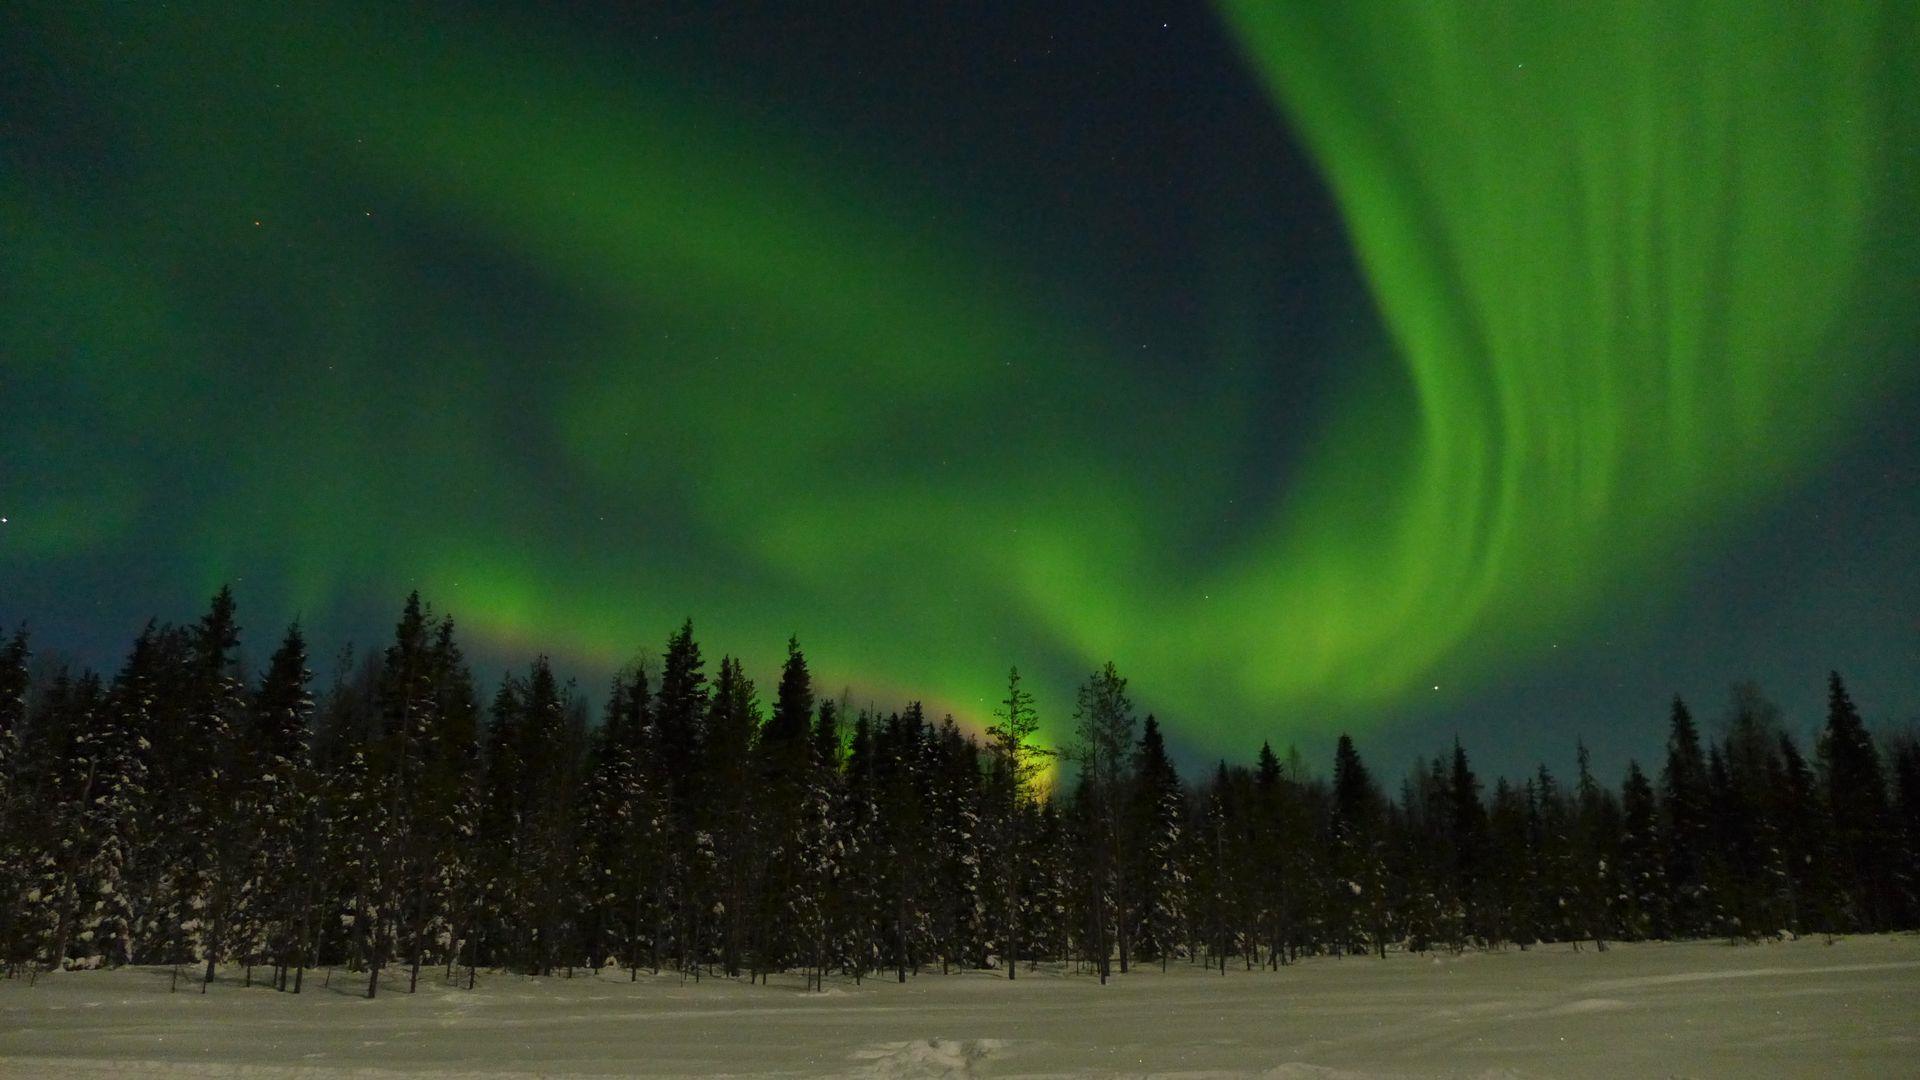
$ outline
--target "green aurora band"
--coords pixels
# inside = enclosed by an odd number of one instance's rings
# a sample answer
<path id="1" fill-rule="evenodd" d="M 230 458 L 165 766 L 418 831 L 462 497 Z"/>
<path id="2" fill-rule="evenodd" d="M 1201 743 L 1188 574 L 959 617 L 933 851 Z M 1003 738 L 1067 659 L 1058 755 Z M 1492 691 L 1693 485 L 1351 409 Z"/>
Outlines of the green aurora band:
<path id="1" fill-rule="evenodd" d="M 1328 178 L 1404 373 L 1371 371 L 1329 409 L 1312 456 L 1267 517 L 1194 557 L 1196 526 L 1236 493 L 1225 463 L 1260 429 L 1239 365 L 1203 362 L 1181 380 L 1120 366 L 1079 296 L 968 226 L 996 208 L 957 204 L 822 132 L 719 106 L 665 58 L 644 75 L 511 20 L 434 19 L 398 5 L 195 6 L 28 4 L 13 35 L 89 105 L 65 139 L 98 147 L 99 166 L 77 172 L 16 151 L 0 174 L 5 382 L 47 404 L 8 435 L 32 450 L 6 478 L 8 562 L 20 566 L 162 545 L 202 589 L 233 578 L 256 608 L 326 612 L 360 589 L 420 587 L 479 640 L 612 667 L 690 612 L 706 641 L 768 671 L 787 632 L 799 630 L 817 669 L 885 702 L 911 695 L 979 721 L 1010 661 L 1066 679 L 1112 656 L 1147 703 L 1220 748 L 1259 734 L 1351 725 L 1439 678 L 1455 686 L 1512 664 L 1617 592 L 1673 572 L 1682 540 L 1729 523 L 1814 467 L 1893 379 L 1855 339 L 1911 332 L 1917 28 L 1902 5 L 1705 4 L 1231 5 L 1222 14 Z"/>

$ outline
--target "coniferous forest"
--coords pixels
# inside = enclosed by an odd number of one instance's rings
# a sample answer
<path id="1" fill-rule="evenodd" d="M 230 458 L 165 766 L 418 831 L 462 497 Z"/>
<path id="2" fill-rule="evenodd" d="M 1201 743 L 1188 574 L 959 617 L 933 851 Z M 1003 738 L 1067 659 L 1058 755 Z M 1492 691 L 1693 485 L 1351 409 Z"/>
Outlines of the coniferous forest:
<path id="1" fill-rule="evenodd" d="M 1123 676 L 1109 663 L 1080 686 L 1059 761 L 1034 742 L 1041 720 L 1016 670 L 984 741 L 912 704 L 897 712 L 855 711 L 817 693 L 797 641 L 768 700 L 727 656 L 710 670 L 689 622 L 670 635 L 657 666 L 630 668 L 596 701 L 560 681 L 543 658 L 487 689 L 476 685 L 448 620 L 411 597 L 385 649 L 342 660 L 320 688 L 299 627 L 287 630 L 261 672 L 242 670 L 235 599 L 224 589 L 193 626 L 147 625 L 113 677 L 34 664 L 24 630 L 0 647 L 0 955 L 14 978 L 58 967 L 172 965 L 177 989 L 228 980 L 297 992 L 314 977 L 362 979 L 368 996 L 430 978 L 470 986 L 481 968 L 540 975 L 671 971 L 697 976 L 906 977 L 921 970 L 1069 963 L 1103 980 L 1141 966 L 1281 967 L 1303 956 L 1617 941 L 1871 931 L 1920 926 L 1920 744 L 1908 735 L 1877 746 L 1836 673 L 1817 743 L 1799 746 L 1758 691 L 1737 687 L 1722 737 L 1705 736 L 1684 701 L 1673 700 L 1664 761 L 1630 765 L 1617 789 L 1592 776 L 1582 749 L 1576 776 L 1483 780 L 1458 744 L 1388 788 L 1343 735 L 1328 775 L 1268 747 L 1196 778 L 1179 776 L 1154 716 L 1137 723 Z"/>

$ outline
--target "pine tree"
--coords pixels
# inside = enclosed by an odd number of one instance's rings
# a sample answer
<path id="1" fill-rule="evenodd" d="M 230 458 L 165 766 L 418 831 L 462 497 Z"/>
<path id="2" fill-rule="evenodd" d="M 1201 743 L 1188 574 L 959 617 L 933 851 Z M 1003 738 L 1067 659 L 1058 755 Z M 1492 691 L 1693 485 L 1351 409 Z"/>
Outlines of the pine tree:
<path id="1" fill-rule="evenodd" d="M 811 780 L 814 694 L 807 664 L 796 637 L 788 638 L 787 656 L 771 713 L 753 749 L 757 804 L 752 815 L 757 831 L 751 844 L 765 870 L 765 879 L 758 884 L 758 913 L 751 931 L 754 974 L 763 974 L 783 967 L 793 953 L 796 932 L 791 919 L 798 866 L 794 861 L 802 844 L 803 802 L 807 799 Z"/>
<path id="2" fill-rule="evenodd" d="M 905 983 L 909 970 L 916 974 L 930 950 L 932 934 L 929 902 L 936 894 L 930 849 L 931 828 L 926 797 L 930 785 L 925 763 L 932 757 L 925 748 L 930 735 L 921 703 L 911 701 L 901 713 L 890 714 L 873 740 L 873 782 L 876 801 L 881 876 L 879 880 L 881 936 L 889 966 L 895 970 L 897 981 Z"/>
<path id="3" fill-rule="evenodd" d="M 954 965 L 975 966 L 985 961 L 983 934 L 985 896 L 982 886 L 980 847 L 982 789 L 979 746 L 961 732 L 953 717 L 947 716 L 923 746 L 929 756 L 924 769 L 930 783 L 927 804 L 931 827 L 934 896 L 933 937 L 945 973 Z"/>
<path id="4" fill-rule="evenodd" d="M 373 972 L 384 910 L 382 904 L 390 886 L 391 862 L 384 849 L 390 803 L 377 785 L 364 742 L 343 749 L 343 756 L 328 778 L 329 871 L 338 874 L 346 893 L 342 926 L 346 934 L 345 948 L 351 969 Z M 370 977 L 369 997 L 378 990 Z"/>
<path id="5" fill-rule="evenodd" d="M 1360 952 L 1362 943 L 1369 941 L 1384 956 L 1388 910 L 1384 858 L 1384 800 L 1349 737 L 1343 733 L 1336 746 L 1330 844 L 1333 887 L 1329 905 L 1334 915 L 1334 937 L 1346 952 Z"/>
<path id="6" fill-rule="evenodd" d="M 382 731 L 371 762 L 375 782 L 387 800 L 385 815 L 389 831 L 375 850 L 385 863 L 380 877 L 396 886 L 392 894 L 370 897 L 374 907 L 374 945 L 371 958 L 368 997 L 375 997 L 383 970 L 392 953 L 411 960 L 412 980 L 415 984 L 435 903 L 432 860 L 439 838 L 435 820 L 433 773 L 436 765 L 437 698 L 431 644 L 430 617 L 417 591 L 408 596 L 391 645 L 387 647 L 377 689 Z"/>
<path id="7" fill-rule="evenodd" d="M 1070 832 L 1055 799 L 1023 803 L 1022 811 L 1029 819 L 1015 832 L 1022 847 L 1016 859 L 1025 877 L 1018 892 L 1023 906 L 1019 913 L 1022 941 L 1030 942 L 1026 952 L 1033 964 L 1043 958 L 1066 959 L 1073 955 L 1072 853 Z"/>
<path id="8" fill-rule="evenodd" d="M 618 949 L 634 980 L 642 961 L 643 945 L 657 958 L 657 951 L 648 944 L 656 940 L 659 912 L 653 910 L 653 879 L 660 870 L 665 811 L 652 758 L 647 675 L 638 668 L 615 679 L 594 755 L 588 786 L 581 854 L 588 901 L 589 963 L 597 967 L 600 958 Z"/>
<path id="9" fill-rule="evenodd" d="M 412 815 L 421 847 L 413 869 L 423 877 L 409 933 L 411 958 L 410 992 L 416 988 L 420 968 L 429 951 L 439 951 L 450 969 L 473 893 L 475 865 L 470 848 L 479 813 L 480 711 L 472 677 L 456 640 L 454 621 L 443 616 L 433 628 L 433 638 L 426 655 L 428 700 L 419 787 L 414 795 Z"/>
<path id="10" fill-rule="evenodd" d="M 448 849 L 443 855 L 449 923 L 446 940 L 446 978 L 451 985 L 455 977 L 454 966 L 464 957 L 468 968 L 467 989 L 474 987 L 482 916 L 478 907 L 484 896 L 483 855 L 480 833 L 485 798 L 484 771 L 480 741 L 476 737 L 463 747 L 457 769 L 460 784 L 451 804 L 448 823 Z"/>
<path id="11" fill-rule="evenodd" d="M 1421 951 L 1439 942 L 1457 950 L 1462 946 L 1465 932 L 1461 896 L 1457 887 L 1452 819 L 1455 810 L 1450 773 L 1445 759 L 1435 756 L 1424 769 L 1416 767 L 1403 784 L 1401 802 L 1390 811 L 1387 830 L 1392 861 L 1389 866 L 1390 904 L 1398 914 L 1397 927 L 1412 951 Z"/>
<path id="12" fill-rule="evenodd" d="M 668 640 L 654 715 L 657 747 L 661 765 L 670 786 L 670 795 L 676 816 L 690 826 L 696 781 L 696 763 L 704 754 L 704 733 L 709 697 L 699 646 L 693 637 L 692 620 L 688 619 Z"/>
<path id="13" fill-rule="evenodd" d="M 1110 974 L 1110 955 L 1117 949 L 1123 973 L 1127 969 L 1129 954 L 1123 915 L 1128 890 L 1121 853 L 1125 840 L 1121 830 L 1122 812 L 1131 780 L 1128 764 L 1134 737 L 1134 715 L 1126 691 L 1127 681 L 1109 661 L 1080 687 L 1074 716 L 1077 742 L 1072 757 L 1079 769 L 1088 840 L 1087 865 L 1093 956 L 1103 985 Z"/>
<path id="14" fill-rule="evenodd" d="M 1241 916 L 1240 905 L 1242 883 L 1237 871 L 1240 866 L 1239 823 L 1242 818 L 1231 774 L 1224 759 L 1218 763 L 1201 820 L 1196 823 L 1195 884 L 1199 900 L 1198 925 L 1196 929 L 1203 947 L 1224 976 Z"/>
<path id="15" fill-rule="evenodd" d="M 122 833 L 127 816 L 123 797 L 116 799 L 110 789 L 128 772 L 124 739 L 117 738 L 99 678 L 89 671 L 78 678 L 65 722 L 66 734 L 58 798 L 59 844 L 54 854 L 59 869 L 54 937 L 48 951 L 48 967 L 91 966 L 99 959 L 93 952 L 93 927 L 109 914 L 100 910 L 102 886 L 110 893 L 128 844 Z"/>
<path id="16" fill-rule="evenodd" d="M 22 742 L 27 716 L 29 641 L 25 629 L 20 629 L 0 647 L 0 961 L 11 974 L 23 951 L 24 927 L 31 917 L 26 908 L 25 885 L 32 852 L 27 840 L 26 809 L 20 796 L 19 773 L 23 758 Z"/>
<path id="17" fill-rule="evenodd" d="M 314 712 L 304 635 L 297 624 L 290 627 L 270 660 L 252 704 L 251 715 L 261 768 L 260 839 L 261 867 L 259 910 L 266 929 L 269 954 L 277 968 L 276 987 L 287 989 L 287 972 L 305 967 L 312 915 L 314 816 L 317 794 L 311 759 L 310 728 Z"/>
<path id="18" fill-rule="evenodd" d="M 1710 932 L 1713 900 L 1708 885 L 1708 865 L 1710 838 L 1710 789 L 1705 757 L 1690 713 L 1683 701 L 1676 696 L 1672 705 L 1666 764 L 1661 777 L 1665 874 L 1672 898 L 1670 917 L 1675 935 L 1692 936 Z"/>
<path id="19" fill-rule="evenodd" d="M 595 736 L 589 758 L 576 839 L 573 892 L 580 909 L 576 915 L 589 970 L 597 972 L 611 957 L 624 909 L 619 861 L 623 850 L 623 837 L 634 828 L 623 795 L 623 770 L 629 762 L 625 724 L 630 710 L 628 689 L 624 676 L 614 677 L 603 720 Z"/>
<path id="20" fill-rule="evenodd" d="M 1887 856 L 1894 838 L 1884 770 L 1878 752 L 1838 673 L 1830 673 L 1828 722 L 1820 740 L 1819 752 L 1825 776 L 1837 871 L 1849 912 L 1849 922 L 1857 929 L 1869 931 L 1888 927 L 1895 908 L 1891 870 Z"/>
<path id="21" fill-rule="evenodd" d="M 1018 667 L 1010 669 L 1007 694 L 996 713 L 997 723 L 987 728 L 988 750 L 994 766 L 993 829 L 1001 863 L 994 874 L 998 877 L 1007 979 L 1014 980 L 1023 946 L 1023 916 L 1022 881 L 1028 874 L 1020 864 L 1023 850 L 1031 846 L 1024 830 L 1032 818 L 1028 811 L 1034 800 L 1033 786 L 1054 752 L 1034 743 L 1039 724 L 1032 695 L 1022 687 Z"/>
<path id="22" fill-rule="evenodd" d="M 536 658 L 525 680 L 525 697 L 515 732 L 520 770 L 514 797 L 517 822 L 515 889 L 523 969 L 530 975 L 547 975 L 566 962 L 564 947 L 570 939 L 568 886 L 574 861 L 572 813 L 575 807 L 577 720 L 570 713 L 572 701 L 559 684 L 545 656 Z"/>
<path id="23" fill-rule="evenodd" d="M 1813 929 L 1838 929 L 1839 904 L 1833 875 L 1832 836 L 1826 802 L 1811 767 L 1791 737 L 1783 731 L 1778 736 L 1778 771 L 1772 783 L 1773 810 L 1780 824 L 1780 841 L 1786 870 L 1787 902 L 1786 925 L 1797 934 Z"/>
<path id="24" fill-rule="evenodd" d="M 837 828 L 846 875 L 836 893 L 836 938 L 843 968 L 853 975 L 857 983 L 877 965 L 876 941 L 882 902 L 880 883 L 888 866 L 880 822 L 878 769 L 872 715 L 864 709 L 855 719 L 845 773 L 845 795 L 840 803 Z"/>
<path id="25" fill-rule="evenodd" d="M 112 683 L 62 671 L 28 691 L 24 634 L 0 644 L 0 960 L 13 969 L 142 962 L 207 964 L 273 962 L 276 987 L 298 989 L 307 965 L 347 963 L 374 993 L 391 958 L 467 963 L 545 973 L 670 957 L 696 977 L 708 963 L 761 976 L 799 966 L 814 989 L 836 968 L 859 979 L 884 966 L 901 981 L 937 956 L 943 968 L 1058 961 L 1106 975 L 1112 958 L 1282 964 L 1303 952 L 1566 940 L 1847 930 L 1909 926 L 1920 912 L 1920 741 L 1897 736 L 1883 759 L 1836 675 L 1815 771 L 1756 689 L 1737 686 L 1725 737 L 1706 745 L 1676 699 L 1659 789 L 1631 762 L 1617 795 L 1596 780 L 1583 744 L 1570 791 L 1542 766 L 1522 788 L 1499 780 L 1486 804 L 1464 748 L 1417 763 L 1391 803 L 1343 736 L 1329 785 L 1262 744 L 1249 769 L 1222 761 L 1207 786 L 1183 790 L 1154 717 L 1134 742 L 1125 682 L 1109 664 L 1083 684 L 1076 712 L 1078 773 L 1072 798 L 1040 798 L 1035 712 L 1015 672 L 985 753 L 950 717 L 934 726 L 917 703 L 883 719 L 860 713 L 842 765 L 841 707 L 816 701 L 805 659 L 794 640 L 766 723 L 740 664 L 727 657 L 709 688 L 688 622 L 670 640 L 657 696 L 640 669 L 615 679 L 601 727 L 590 734 L 582 701 L 543 658 L 500 684 L 482 749 L 472 685 L 450 623 L 410 597 L 390 645 L 354 665 L 347 650 L 317 716 L 299 627 L 290 628 L 250 695 L 241 679 L 232 595 L 224 589 L 194 626 L 145 628 Z"/>
<path id="26" fill-rule="evenodd" d="M 24 629 L 19 629 L 0 648 L 0 813 L 7 806 L 15 789 L 15 777 L 19 766 L 21 733 L 26 721 L 29 680 L 27 663 L 30 655 L 28 634 Z M 4 819 L 0 817 L 0 826 L 4 826 Z"/>
<path id="27" fill-rule="evenodd" d="M 1277 966 L 1280 945 L 1283 893 L 1281 878 L 1285 862 L 1279 846 L 1281 807 L 1283 798 L 1281 768 L 1270 744 L 1263 742 L 1257 755 L 1252 789 L 1245 826 L 1247 833 L 1245 841 L 1252 864 L 1249 874 L 1249 946 L 1256 954 L 1263 942 L 1268 950 L 1267 961 Z"/>
<path id="28" fill-rule="evenodd" d="M 801 800 L 793 861 L 794 877 L 787 899 L 786 918 L 792 929 L 794 947 L 806 968 L 811 989 L 824 991 L 824 979 L 835 952 L 835 929 L 840 911 L 848 844 L 840 829 L 839 737 L 835 702 L 822 702 L 811 735 L 811 753 Z"/>
<path id="29" fill-rule="evenodd" d="M 1779 713 L 1753 683 L 1735 685 L 1722 753 L 1726 784 L 1716 795 L 1717 858 L 1729 864 L 1727 906 L 1741 934 L 1751 939 L 1775 934 L 1786 926 L 1791 889 L 1778 806 L 1783 769 L 1779 756 Z"/>
<path id="30" fill-rule="evenodd" d="M 709 694 L 700 651 L 689 618 L 669 639 L 662 663 L 662 675 L 653 713 L 653 744 L 667 806 L 669 839 L 666 866 L 658 879 L 659 903 L 673 913 L 670 933 L 676 960 L 683 971 L 698 971 L 705 913 L 701 908 L 705 863 L 711 859 L 711 837 L 702 843 L 703 831 L 696 826 L 697 797 L 701 789 Z"/>
<path id="31" fill-rule="evenodd" d="M 232 591 L 224 586 L 191 636 L 190 687 L 184 746 L 178 746 L 176 781 L 185 787 L 178 835 L 184 846 L 174 898 L 185 907 L 175 917 L 204 962 L 203 993 L 214 978 L 218 962 L 244 940 L 238 931 L 246 925 L 252 898 L 248 891 L 254 854 L 254 802 L 258 795 L 251 779 L 258 775 L 249 741 L 243 737 L 248 714 L 244 685 L 236 669 L 240 634 Z"/>
<path id="32" fill-rule="evenodd" d="M 1622 787 L 1622 819 L 1619 872 L 1617 876 L 1621 926 L 1625 936 L 1634 940 L 1666 937 L 1668 932 L 1667 888 L 1663 863 L 1658 803 L 1652 786 L 1636 761 L 1629 761 Z"/>
<path id="33" fill-rule="evenodd" d="M 1569 902 L 1565 866 L 1564 831 L 1558 827 L 1562 819 L 1557 782 L 1543 764 L 1526 786 L 1528 813 L 1528 872 L 1531 904 L 1530 921 L 1542 941 L 1564 941 L 1568 937 L 1565 917 Z"/>
<path id="34" fill-rule="evenodd" d="M 628 919 L 626 937 L 630 979 L 636 979 L 644 942 L 653 969 L 658 972 L 666 925 L 675 911 L 668 892 L 671 818 L 666 779 L 659 762 L 656 727 L 651 710 L 647 674 L 643 668 L 635 668 L 629 684 L 627 714 L 623 723 L 623 752 L 613 780 L 621 815 L 629 824 L 619 856 L 618 873 Z"/>
<path id="35" fill-rule="evenodd" d="M 164 657 L 158 630 L 150 624 L 136 641 L 132 651 L 82 738 L 94 779 L 90 801 L 82 811 L 88 862 L 83 872 L 88 909 L 81 920 L 80 935 L 92 960 L 112 966 L 132 962 L 136 916 L 131 878 L 142 837 L 141 823 L 148 806 L 147 780 L 150 766 L 152 714 Z"/>
<path id="36" fill-rule="evenodd" d="M 1486 873 L 1487 813 L 1481 798 L 1481 783 L 1472 770 L 1465 750 L 1456 738 L 1448 781 L 1448 843 L 1451 859 L 1452 894 L 1460 908 L 1459 924 L 1462 932 L 1485 940 L 1489 937 L 1484 909 L 1488 902 Z"/>
<path id="37" fill-rule="evenodd" d="M 478 943 L 470 949 L 477 962 L 505 965 L 523 953 L 519 926 L 512 915 L 522 907 L 523 887 L 521 871 L 524 838 L 521 799 L 528 767 L 524 758 L 525 686 L 516 675 L 504 675 L 490 705 L 479 809 L 477 835 L 481 851 L 476 860 L 475 908 L 470 921 Z"/>
<path id="38" fill-rule="evenodd" d="M 717 921 L 713 928 L 721 966 L 729 977 L 738 976 L 748 953 L 754 894 L 762 863 L 755 844 L 763 835 L 756 822 L 753 786 L 753 744 L 761 722 L 755 686 L 732 657 L 723 657 L 714 685 L 706 723 L 705 768 L 698 821 L 703 855 L 698 872 L 707 901 L 706 907 Z"/>
<path id="39" fill-rule="evenodd" d="M 1614 935 L 1615 898 L 1618 892 L 1619 844 L 1622 812 L 1609 791 L 1599 785 L 1591 773 L 1590 755 L 1583 742 L 1576 742 L 1577 769 L 1571 840 L 1572 875 L 1578 906 L 1574 916 L 1580 936 L 1592 941 L 1599 951 L 1607 951 L 1607 938 Z"/>
<path id="40" fill-rule="evenodd" d="M 1135 884 L 1131 935 L 1140 958 L 1160 961 L 1163 969 L 1180 948 L 1188 910 L 1188 880 L 1182 855 L 1185 799 L 1175 767 L 1168 754 L 1156 717 L 1148 715 L 1134 753 L 1133 770 L 1136 781 L 1131 793 L 1129 835 L 1134 839 L 1127 852 L 1131 861 L 1130 878 Z"/>
<path id="41" fill-rule="evenodd" d="M 1488 818 L 1488 876 L 1492 885 L 1484 924 L 1491 943 L 1513 942 L 1524 950 L 1539 940 L 1535 889 L 1538 869 L 1533 860 L 1531 846 L 1531 790 L 1514 786 L 1503 778 L 1495 783 Z"/>
<path id="42" fill-rule="evenodd" d="M 1895 847 L 1894 877 L 1902 906 L 1898 919 L 1898 925 L 1912 926 L 1920 922 L 1920 738 L 1909 732 L 1896 741 L 1892 757 L 1895 818 L 1898 838 Z"/>

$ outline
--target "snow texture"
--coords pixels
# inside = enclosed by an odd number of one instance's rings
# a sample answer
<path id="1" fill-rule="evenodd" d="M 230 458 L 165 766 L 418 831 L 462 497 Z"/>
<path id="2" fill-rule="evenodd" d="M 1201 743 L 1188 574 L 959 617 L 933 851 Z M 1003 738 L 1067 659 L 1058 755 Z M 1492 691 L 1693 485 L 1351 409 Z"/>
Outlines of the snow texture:
<path id="1" fill-rule="evenodd" d="M 357 997 L 365 985 L 342 970 L 315 973 L 301 997 L 221 980 L 204 997 L 192 982 L 170 995 L 166 969 L 66 972 L 0 983 L 0 1075 L 11 1077 L 259 1077 L 292 1080 L 669 1075 L 911 1077 L 1114 1075 L 1187 1077 L 1254 1076 L 1300 1080 L 1409 1076 L 1505 1077 L 1910 1076 L 1920 1073 L 1920 935 L 1901 935 L 1732 947 L 1724 943 L 1620 945 L 1603 954 L 1557 946 L 1489 953 L 1311 960 L 1277 972 L 1207 971 L 1188 965 L 1134 972 L 1102 988 L 1093 977 L 1045 967 L 1012 983 L 985 972 L 829 983 L 825 994 L 804 993 L 798 975 L 763 986 L 653 974 L 539 979 L 491 973 L 471 992 L 425 978 L 417 995 L 387 989 L 373 1002 Z"/>

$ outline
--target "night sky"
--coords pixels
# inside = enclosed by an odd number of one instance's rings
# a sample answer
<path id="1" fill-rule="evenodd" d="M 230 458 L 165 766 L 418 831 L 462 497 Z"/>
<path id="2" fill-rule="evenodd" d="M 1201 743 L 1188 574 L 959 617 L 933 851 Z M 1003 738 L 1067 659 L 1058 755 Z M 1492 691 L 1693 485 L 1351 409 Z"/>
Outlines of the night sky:
<path id="1" fill-rule="evenodd" d="M 223 581 L 236 585 L 255 660 L 297 615 L 321 652 L 383 638 L 409 588 L 454 616 L 483 680 L 544 650 L 589 691 L 690 613 L 708 654 L 737 653 L 770 685 L 788 633 L 799 633 L 818 679 L 888 708 L 912 698 L 978 722 L 1017 662 L 1058 737 L 1078 678 L 1111 657 L 1192 762 L 1292 742 L 1320 761 L 1341 729 L 1390 770 L 1461 738 L 1493 772 L 1569 762 L 1582 734 L 1604 770 L 1658 752 L 1673 692 L 1718 717 L 1731 681 L 1756 678 L 1802 732 L 1817 722 L 1826 669 L 1841 668 L 1872 723 L 1920 718 L 1920 16 L 1910 4 L 1610 3 L 1552 15 L 1549 5 L 830 4 L 708 5 L 108 4 L 27 1 L 0 22 L 0 620 L 30 622 L 40 649 L 111 667 L 147 616 L 189 620 Z"/>

